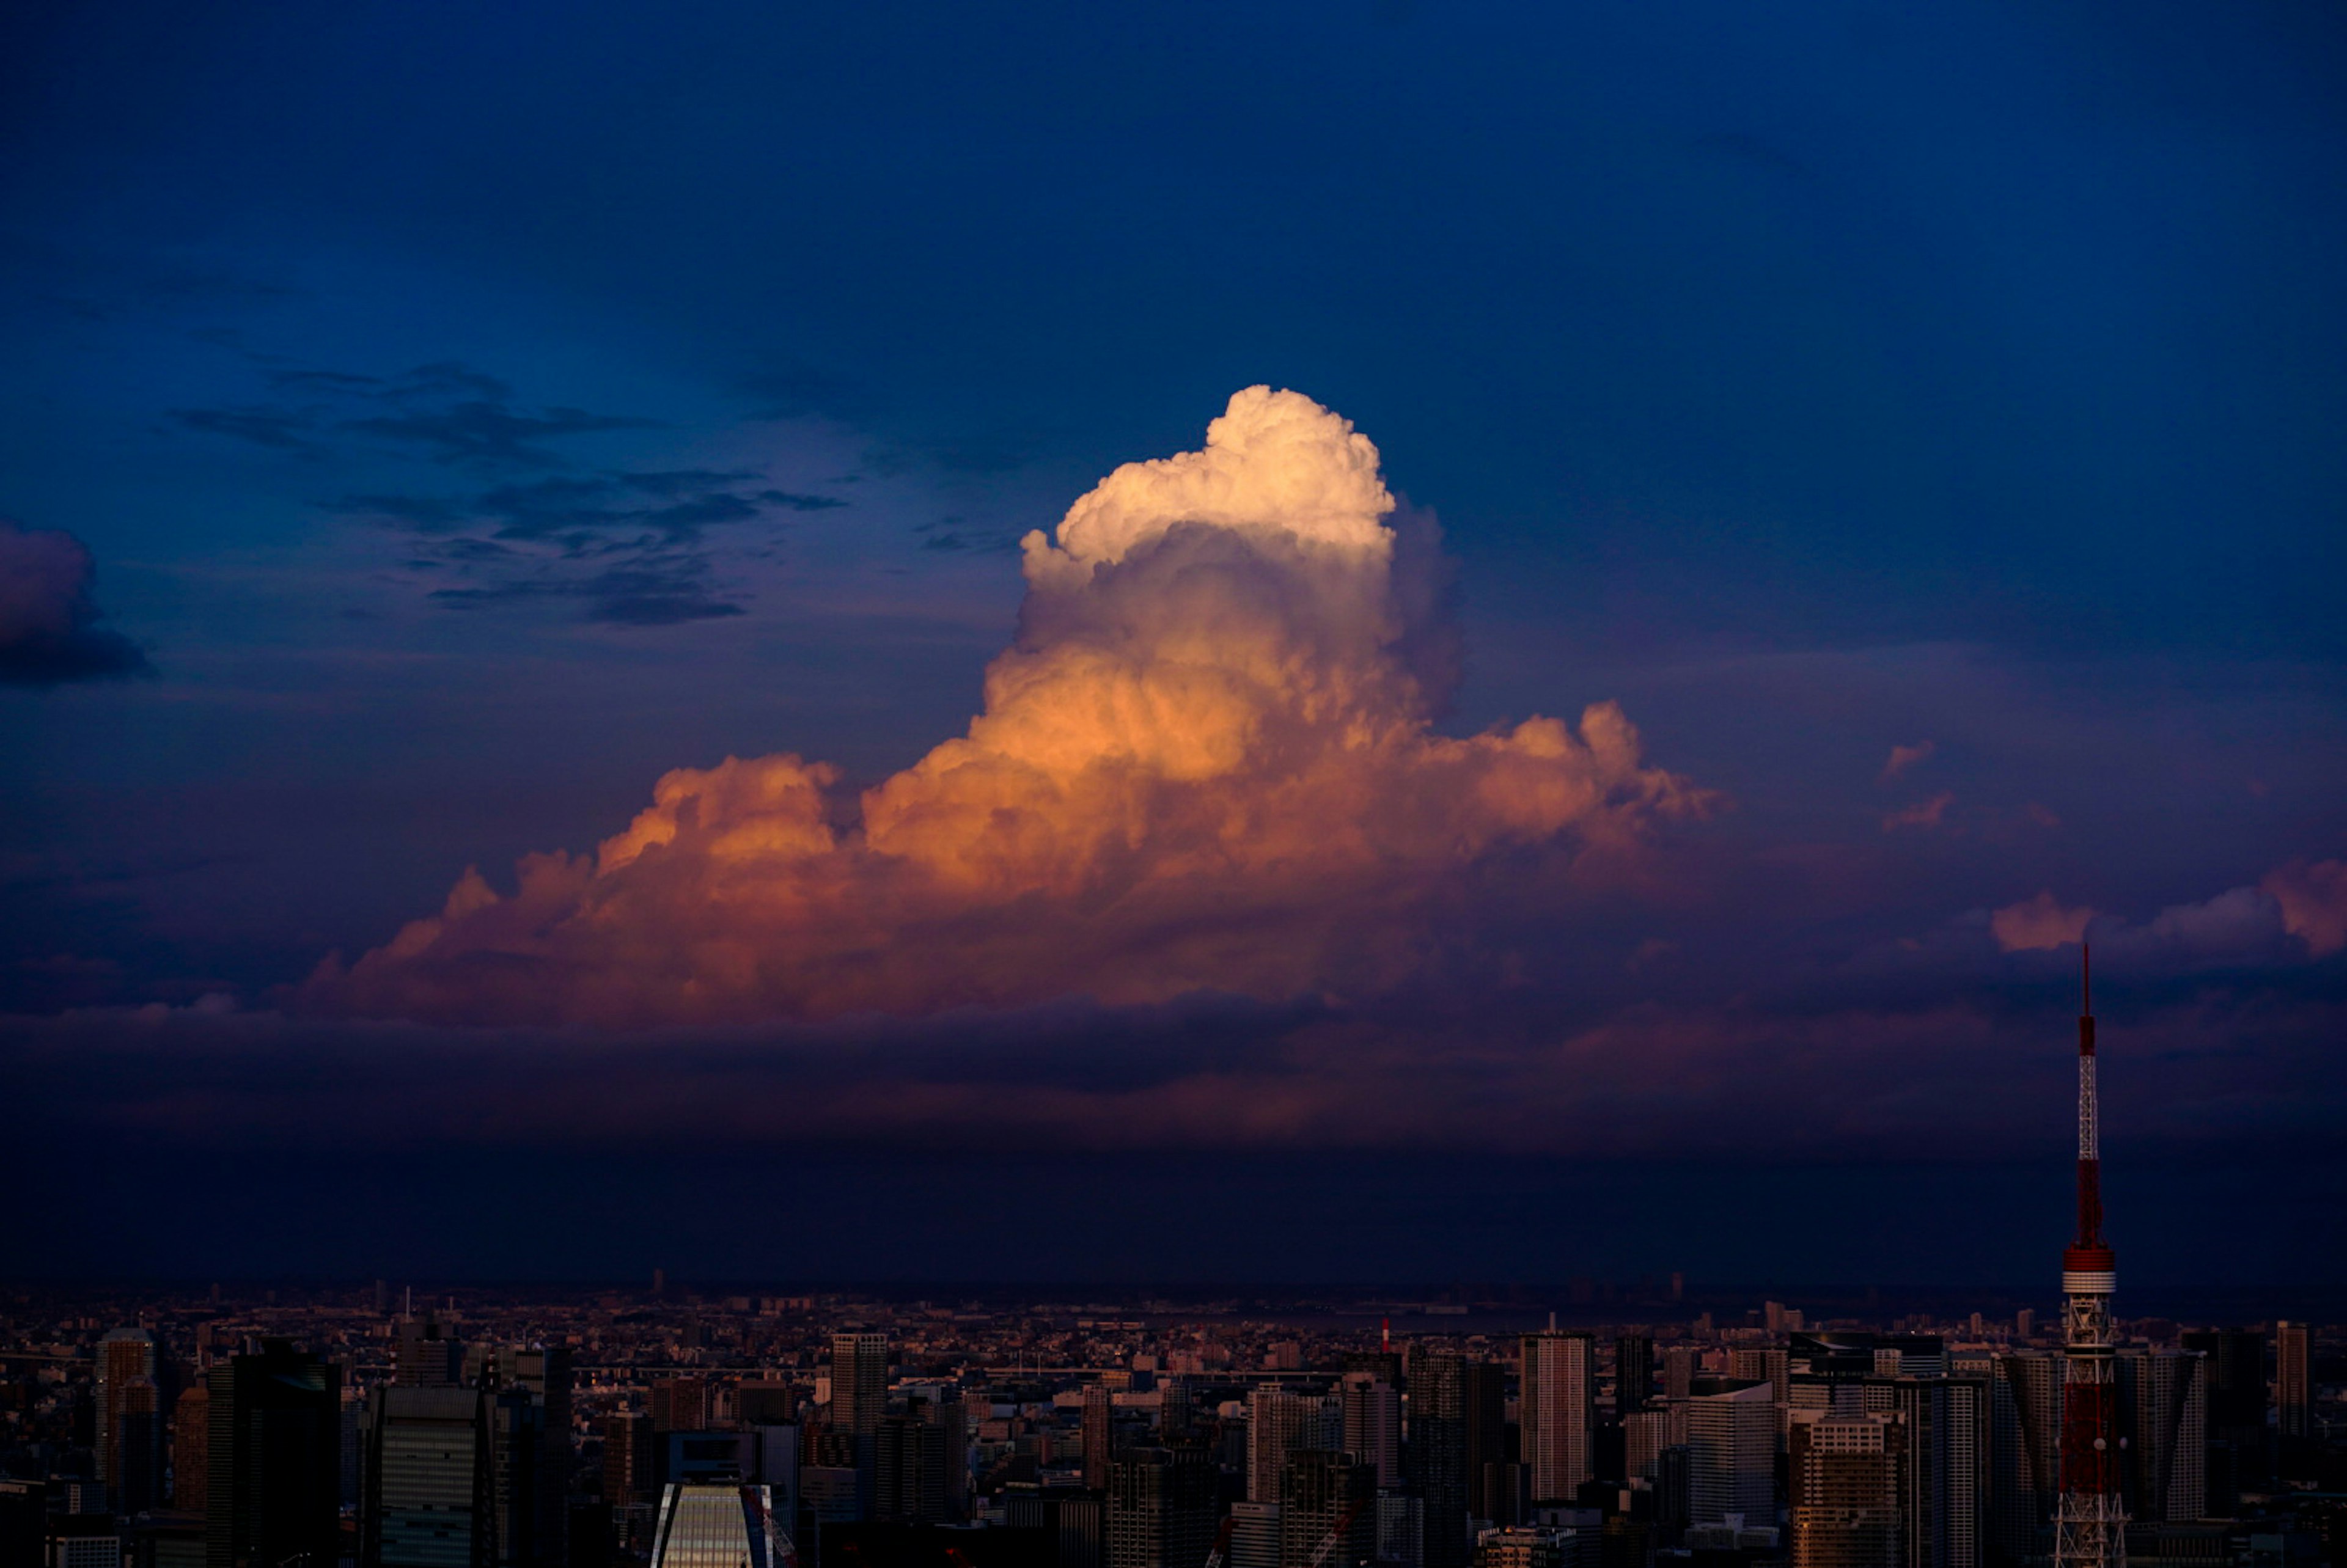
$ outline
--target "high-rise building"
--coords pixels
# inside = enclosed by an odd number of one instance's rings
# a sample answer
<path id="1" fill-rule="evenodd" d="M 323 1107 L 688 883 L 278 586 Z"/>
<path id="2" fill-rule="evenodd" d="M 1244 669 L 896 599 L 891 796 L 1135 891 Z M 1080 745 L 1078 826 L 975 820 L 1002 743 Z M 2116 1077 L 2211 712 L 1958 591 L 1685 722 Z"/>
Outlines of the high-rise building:
<path id="1" fill-rule="evenodd" d="M 1080 1430 L 1082 1446 L 1082 1474 L 1085 1487 L 1098 1489 L 1107 1486 L 1113 1440 L 1113 1391 L 1103 1383 L 1093 1382 L 1082 1386 Z"/>
<path id="2" fill-rule="evenodd" d="M 339 1549 L 341 1369 L 273 1338 L 258 1354 L 234 1356 L 209 1371 L 206 1551 L 207 1568 L 334 1568 Z"/>
<path id="3" fill-rule="evenodd" d="M 1475 1362 L 1465 1365 L 1463 1385 L 1469 1508 L 1471 1518 L 1499 1524 L 1516 1523 L 1521 1481 L 1520 1455 L 1510 1451 L 1506 1409 L 1505 1366 L 1497 1362 Z"/>
<path id="4" fill-rule="evenodd" d="M 1186 1440 L 1189 1436 L 1194 1415 L 1190 1387 L 1183 1377 L 1174 1376 L 1161 1379 L 1159 1414 L 1157 1427 L 1161 1440 L 1170 1443 Z"/>
<path id="5" fill-rule="evenodd" d="M 1420 1338 L 1409 1345 L 1407 1373 L 1406 1472 L 1419 1492 L 1422 1524 L 1421 1561 L 1425 1568 L 1462 1568 L 1469 1552 L 1468 1527 L 1471 1478 L 1468 1399 L 1471 1371 L 1455 1342 Z"/>
<path id="6" fill-rule="evenodd" d="M 2283 1440 L 2302 1440 L 2311 1435 L 2311 1334 L 2307 1323 L 2278 1322 L 2275 1336 L 2275 1400 L 2278 1409 L 2278 1433 Z"/>
<path id="7" fill-rule="evenodd" d="M 1651 1335 L 1637 1334 L 1618 1336 L 1614 1341 L 1615 1385 L 1614 1409 L 1618 1419 L 1643 1409 L 1654 1388 L 1655 1363 L 1655 1345 Z"/>
<path id="8" fill-rule="evenodd" d="M 1789 1403 L 1789 1379 L 1790 1365 L 1788 1349 L 1781 1347 L 1733 1349 L 1729 1356 L 1729 1375 L 1736 1379 L 1768 1382 L 1772 1389 L 1772 1398 L 1779 1406 Z"/>
<path id="9" fill-rule="evenodd" d="M 744 1484 L 674 1483 L 664 1490 L 656 1528 L 650 1568 L 779 1568 L 790 1556 L 785 1530 L 774 1517 L 771 1498 L 765 1487 Z"/>
<path id="10" fill-rule="evenodd" d="M 207 1457 L 209 1438 L 209 1381 L 200 1378 L 182 1390 L 175 1403 L 172 1430 L 171 1499 L 175 1509 L 199 1514 L 206 1511 Z"/>
<path id="11" fill-rule="evenodd" d="M 1696 1393 L 1684 1403 L 1688 1470 L 1690 1522 L 1700 1525 L 1719 1524 L 1737 1515 L 1752 1524 L 1772 1522 L 1775 1503 L 1776 1409 L 1770 1386 L 1763 1382 L 1706 1393 L 1700 1380 Z"/>
<path id="12" fill-rule="evenodd" d="M 108 1485 L 120 1511 L 130 1513 L 154 1506 L 162 1472 L 159 1392 L 155 1345 L 151 1335 L 142 1328 L 120 1327 L 108 1334 L 97 1347 L 95 1411 L 97 1478 Z M 144 1419 L 125 1421 L 127 1407 L 135 1402 L 145 1409 Z"/>
<path id="13" fill-rule="evenodd" d="M 1806 1409 L 1791 1411 L 1788 1476 L 1790 1510 L 1792 1568 L 1911 1568 L 1905 1557 L 1906 1422 L 1896 1415 L 1840 1417 Z"/>
<path id="14" fill-rule="evenodd" d="M 2208 1510 L 2212 1516 L 2230 1517 L 2239 1513 L 2242 1491 L 2262 1488 L 2270 1476 L 2266 1337 L 2257 1328 L 2212 1328 L 2185 1332 L 2181 1337 L 2182 1348 L 2206 1356 L 2208 1440 L 2205 1470 Z"/>
<path id="15" fill-rule="evenodd" d="M 1413 1487 L 1378 1489 L 1375 1500 L 1374 1560 L 1379 1568 L 1424 1568 L 1425 1519 L 1423 1499 Z"/>
<path id="16" fill-rule="evenodd" d="M 653 1443 L 655 1435 L 649 1414 L 640 1411 L 617 1410 L 603 1418 L 602 1497 L 615 1509 L 650 1506 L 652 1501 Z"/>
<path id="17" fill-rule="evenodd" d="M 1221 1511 L 1216 1466 L 1198 1449 L 1184 1447 L 1169 1449 L 1135 1448 L 1112 1462 L 1107 1501 L 1108 1568 L 1203 1568 L 1218 1530 Z"/>
<path id="18" fill-rule="evenodd" d="M 1691 1396 L 1693 1380 L 1698 1374 L 1700 1353 L 1696 1346 L 1672 1346 L 1664 1350 L 1665 1392 L 1667 1398 L 1674 1400 L 1685 1399 Z"/>
<path id="19" fill-rule="evenodd" d="M 2026 1350 L 1994 1358 L 1992 1381 L 1988 1537 L 1984 1551 L 1993 1568 L 2013 1568 L 2051 1552 L 2046 1536 L 2057 1496 L 2060 1426 L 2060 1362 L 2043 1351 Z"/>
<path id="20" fill-rule="evenodd" d="M 2122 1495 L 2127 1517 L 2137 1522 L 2188 1522 L 2206 1515 L 2206 1358 L 2195 1351 L 2124 1351 L 2117 1361 Z"/>
<path id="21" fill-rule="evenodd" d="M 1372 1371 L 1347 1372 L 1340 1381 L 1342 1449 L 1371 1467 L 1378 1487 L 1399 1486 L 1402 1479 L 1401 1452 L 1401 1396 L 1397 1383 Z"/>
<path id="22" fill-rule="evenodd" d="M 1307 1449 L 1294 1452 L 1281 1472 L 1281 1568 L 1355 1568 L 1372 1560 L 1376 1552 L 1376 1481 L 1371 1468 L 1339 1450 Z"/>
<path id="23" fill-rule="evenodd" d="M 375 1389 L 369 1402 L 361 1512 L 361 1562 L 364 1568 L 487 1568 L 496 1561 L 494 1496 L 487 1396 L 478 1389 L 393 1384 Z"/>
<path id="24" fill-rule="evenodd" d="M 2116 1254 L 2103 1237 L 2099 1175 L 2099 1123 L 2096 1034 L 2087 979 L 2086 948 L 2082 946 L 2082 1004 L 2078 1021 L 2077 1232 L 2062 1256 L 2065 1318 L 2059 1506 L 2055 1519 L 2054 1568 L 2124 1568 L 2126 1522 L 2120 1485 L 2116 1384 L 2116 1331 L 2108 1308 L 2116 1281 Z"/>
<path id="25" fill-rule="evenodd" d="M 958 1403 L 937 1403 L 917 1396 L 908 1401 L 907 1414 L 884 1417 L 876 1438 L 875 1516 L 884 1522 L 934 1524 L 958 1520 L 966 1503 L 967 1487 L 963 1408 Z"/>
<path id="26" fill-rule="evenodd" d="M 1596 1379 L 1593 1338 L 1585 1332 L 1548 1332 L 1524 1335 L 1521 1340 L 1519 1393 L 1523 1459 L 1532 1501 L 1573 1501 L 1582 1483 L 1594 1477 L 1594 1390 Z"/>
<path id="27" fill-rule="evenodd" d="M 1236 1501 L 1231 1506 L 1232 1534 L 1227 1552 L 1228 1568 L 1279 1568 L 1281 1545 L 1281 1505 L 1276 1501 Z"/>
<path id="28" fill-rule="evenodd" d="M 702 1377 L 682 1376 L 655 1380 L 650 1389 L 649 1409 L 653 1430 L 658 1433 L 705 1431 L 711 1429 L 711 1392 L 708 1379 Z"/>
<path id="29" fill-rule="evenodd" d="M 875 1435 L 885 1412 L 888 1383 L 888 1349 L 886 1336 L 875 1333 L 849 1333 L 832 1336 L 831 1419 L 834 1430 L 865 1437 Z"/>
<path id="30" fill-rule="evenodd" d="M 457 1386 L 461 1381 L 466 1348 L 462 1339 L 445 1334 L 439 1322 L 428 1314 L 419 1317 L 412 1314 L 399 1319 L 395 1381 L 410 1387 Z"/>
<path id="31" fill-rule="evenodd" d="M 1251 1501 L 1279 1501 L 1280 1475 L 1290 1454 L 1316 1444 L 1320 1416 L 1318 1399 L 1266 1383 L 1251 1389 L 1248 1404 L 1246 1495 Z"/>
<path id="32" fill-rule="evenodd" d="M 1963 1377 L 1949 1378 L 1900 1378 L 1889 1385 L 1891 1408 L 1901 1422 L 1904 1448 L 1902 1504 L 1905 1568 L 1983 1568 L 1988 1494 L 1988 1454 L 1991 1428 L 1990 1390 L 1985 1378 Z"/>
<path id="33" fill-rule="evenodd" d="M 539 1538 L 548 1522 L 540 1490 L 550 1482 L 554 1468 L 546 1463 L 546 1409 L 523 1387 L 498 1387 L 493 1375 L 483 1379 L 489 1423 L 495 1553 L 497 1568 L 532 1568 L 533 1564 L 560 1561 Z"/>

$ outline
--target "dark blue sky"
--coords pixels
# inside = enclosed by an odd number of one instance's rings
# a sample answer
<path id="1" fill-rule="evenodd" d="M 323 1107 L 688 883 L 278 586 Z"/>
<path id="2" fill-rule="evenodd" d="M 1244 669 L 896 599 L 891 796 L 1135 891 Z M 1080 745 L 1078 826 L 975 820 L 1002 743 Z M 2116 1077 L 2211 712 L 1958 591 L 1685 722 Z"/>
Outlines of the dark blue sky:
<path id="1" fill-rule="evenodd" d="M 1583 1157 L 1851 1161 L 1939 1207 L 1978 1169 L 1983 1225 L 2020 1225 L 2010 1173 L 2060 1152 L 2070 949 L 2003 951 L 1990 917 L 2045 891 L 2105 923 L 2116 1040 L 2157 1041 L 2158 1067 L 2113 1083 L 2147 1159 L 2218 1173 L 2162 1190 L 2205 1225 L 2270 1191 L 2260 1238 L 2336 1229 L 2347 961 L 2270 884 L 2347 855 L 2347 28 L 2315 5 L 1420 5 L 1335 6 L 17 6 L 0 32 L 0 518 L 81 540 L 97 575 L 0 676 L 0 1033 L 56 1143 L 39 1190 L 68 1202 L 73 1162 L 119 1143 L 128 1168 L 211 1171 L 225 1217 L 259 1212 L 275 1178 L 210 1164 L 200 1123 L 232 1102 L 274 1171 L 323 1123 L 354 1131 L 376 1172 L 427 1152 L 591 1194 L 636 1071 L 538 1042 L 581 1104 L 515 1129 L 395 1118 L 331 1020 L 284 1035 L 285 987 L 437 907 L 458 873 L 618 832 L 667 768 L 792 750 L 875 782 L 962 729 L 1020 605 L 1014 544 L 1120 463 L 1190 449 L 1234 390 L 1260 382 L 1308 393 L 1378 442 L 1389 483 L 1441 522 L 1465 660 L 1450 732 L 1618 699 L 1657 764 L 1724 794 L 1734 808 L 1672 837 L 1644 895 L 1589 907 L 1493 893 L 1459 929 L 1531 989 L 1501 1008 L 1467 982 L 1419 976 L 1359 1072 L 1414 1085 L 1461 1039 L 1536 1056 L 1551 1035 L 1679 1040 L 1665 1105 L 1559 1097 L 1592 1121 L 1515 1151 L 1570 1192 Z M 1494 1200 L 1444 1162 L 1474 1140 L 1471 1096 L 1430 1121 L 1303 1144 L 1433 1162 L 1394 1271 L 1533 1276 L 1680 1266 L 1600 1225 L 1557 1234 L 1589 1266 L 1466 1267 L 1457 1218 Z M 1757 1277 L 1806 1209 L 1793 1184 L 1755 1227 L 1687 1216 L 1694 1179 L 1601 1184 L 1640 1235 L 1678 1226 Z M 437 1242 L 374 1174 L 348 1189 L 352 1223 L 411 1266 L 482 1272 L 497 1255 L 477 1235 Z M 1881 1268 L 1802 1266 L 1840 1278 L 2010 1274 L 2059 1236 L 1947 1249 L 1879 1236 Z M 935 1129 L 789 1125 L 790 1066 L 758 1161 L 819 1144 L 830 1173 L 936 1141 Z M 971 1273 L 998 1265 L 881 1222 L 776 1256 L 778 1266 L 868 1277 L 912 1244 Z M 507 1047 L 455 1030 L 419 1050 L 449 1087 L 529 1095 Z M 1081 1275 L 1117 1214 L 1075 1204 L 1004 1270 Z M 1265 1006 L 1233 1030 L 1297 1074 L 1351 1025 Z M 113 1182 L 99 1201 L 130 1266 L 203 1267 Z M 1016 1084 L 1081 1081 L 1127 1026 L 1051 1024 L 1060 1055 L 999 1070 Z M 906 1085 L 998 1071 L 968 1018 L 933 1020 Z M 1145 1182 L 1106 1135 L 1021 1131 L 1021 1153 Z M 600 1255 L 582 1238 L 575 1272 L 640 1266 L 647 1218 Z M 1282 1250 L 1242 1235 L 1192 1274 L 1273 1267 Z M 987 1184 L 977 1150 L 932 1171 L 932 1205 Z M 1272 1139 L 1263 1190 L 1325 1201 Z M 66 1069 L 81 1050 L 127 1064 L 95 1091 Z M 67 558 L 27 544 L 0 571 Z M 682 1112 L 648 1139 L 694 1142 Z"/>

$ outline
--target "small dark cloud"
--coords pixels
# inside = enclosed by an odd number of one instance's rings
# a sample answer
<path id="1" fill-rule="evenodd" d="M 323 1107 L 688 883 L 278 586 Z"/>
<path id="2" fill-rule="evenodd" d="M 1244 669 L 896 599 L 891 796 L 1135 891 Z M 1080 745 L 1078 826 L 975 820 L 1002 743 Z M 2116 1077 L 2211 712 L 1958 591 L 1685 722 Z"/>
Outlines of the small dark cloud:
<path id="1" fill-rule="evenodd" d="M 518 414 L 501 403 L 482 400 L 425 411 L 343 421 L 340 428 L 417 446 L 436 461 L 487 468 L 505 466 L 546 467 L 565 466 L 569 460 L 544 447 L 543 442 L 572 436 L 661 427 L 661 421 L 635 416 L 604 415 L 568 407 L 551 407 L 538 415 Z"/>
<path id="2" fill-rule="evenodd" d="M 325 505 L 328 510 L 428 535 L 447 533 L 466 526 L 477 513 L 456 498 L 395 495 L 353 495 Z"/>
<path id="3" fill-rule="evenodd" d="M 740 605 L 702 596 L 671 594 L 628 594 L 605 597 L 595 601 L 589 611 L 589 619 L 610 623 L 640 626 L 672 625 L 695 620 L 738 616 L 746 613 Z"/>
<path id="4" fill-rule="evenodd" d="M 800 512 L 810 512 L 847 507 L 849 503 L 839 498 L 818 495 L 796 493 L 770 488 L 758 492 L 758 498 L 775 506 Z"/>
<path id="5" fill-rule="evenodd" d="M 494 554 L 504 549 L 492 541 L 459 540 L 450 553 L 452 565 L 487 559 L 513 570 L 432 590 L 429 599 L 450 609 L 472 610 L 522 603 L 568 602 L 579 604 L 581 618 L 591 622 L 640 627 L 667 626 L 743 615 L 746 609 L 710 588 L 711 564 L 705 556 L 685 552 L 646 558 L 584 575 L 567 574 L 544 561 L 514 556 L 508 561 Z"/>
<path id="6" fill-rule="evenodd" d="M 173 410 L 171 417 L 186 427 L 284 450 L 323 448 L 336 433 L 372 436 L 414 449 L 433 461 L 486 471 L 567 467 L 571 461 L 547 445 L 571 436 L 659 427 L 662 422 L 638 416 L 605 415 L 559 405 L 534 411 L 515 406 L 513 387 L 502 380 L 457 361 L 425 364 L 389 376 L 319 367 L 277 366 L 263 371 L 272 391 L 286 402 Z M 648 483 L 689 482 L 690 475 L 645 475 Z"/>
<path id="7" fill-rule="evenodd" d="M 982 527 L 973 527 L 961 516 L 951 515 L 916 525 L 913 530 L 924 550 L 938 552 L 977 551 L 981 552 L 997 552 L 1012 548 L 1016 540 L 1012 536 L 990 532 Z"/>
<path id="8" fill-rule="evenodd" d="M 272 371 L 269 376 L 272 384 L 281 390 L 292 392 L 308 391 L 346 392 L 364 395 L 386 385 L 381 377 L 316 369 Z"/>
<path id="9" fill-rule="evenodd" d="M 461 395 L 495 403 L 506 402 L 513 396 L 513 387 L 501 379 L 456 361 L 439 361 L 415 367 L 394 378 L 387 385 L 388 395 L 400 398 L 425 398 Z"/>
<path id="10" fill-rule="evenodd" d="M 176 409 L 169 416 L 183 426 L 204 433 L 226 436 L 280 450 L 315 450 L 313 419 L 296 411 L 261 406 Z"/>
<path id="11" fill-rule="evenodd" d="M 763 478 L 760 470 L 721 471 L 696 469 L 645 472 L 622 472 L 612 476 L 616 481 L 650 495 L 661 496 L 702 492 Z"/>
<path id="12" fill-rule="evenodd" d="M 76 682 L 154 673 L 146 654 L 125 636 L 96 624 L 102 618 L 93 597 L 94 566 L 88 548 L 70 534 L 51 530 L 29 530 L 0 520 L 0 683 L 44 687 Z"/>

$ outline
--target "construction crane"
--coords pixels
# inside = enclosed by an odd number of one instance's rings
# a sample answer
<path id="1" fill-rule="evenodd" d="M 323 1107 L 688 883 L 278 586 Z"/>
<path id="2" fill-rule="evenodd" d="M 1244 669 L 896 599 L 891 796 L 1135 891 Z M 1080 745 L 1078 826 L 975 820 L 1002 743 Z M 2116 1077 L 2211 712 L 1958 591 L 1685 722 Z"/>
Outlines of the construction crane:
<path id="1" fill-rule="evenodd" d="M 1224 1568 L 1235 1522 L 1235 1514 L 1225 1513 L 1204 1564 L 1204 1568 Z"/>
<path id="2" fill-rule="evenodd" d="M 799 1561 L 791 1535 L 779 1526 L 765 1499 L 765 1488 L 753 1484 L 742 1486 L 743 1496 L 756 1508 L 767 1535 L 770 1556 L 782 1568 L 799 1568 Z"/>
<path id="3" fill-rule="evenodd" d="M 1317 1545 L 1310 1557 L 1308 1568 L 1325 1568 L 1330 1556 L 1346 1535 L 1365 1507 L 1365 1501 L 1356 1501 L 1340 1515 L 1332 1528 Z M 1355 1568 L 1354 1563 L 1339 1563 L 1337 1568 Z"/>

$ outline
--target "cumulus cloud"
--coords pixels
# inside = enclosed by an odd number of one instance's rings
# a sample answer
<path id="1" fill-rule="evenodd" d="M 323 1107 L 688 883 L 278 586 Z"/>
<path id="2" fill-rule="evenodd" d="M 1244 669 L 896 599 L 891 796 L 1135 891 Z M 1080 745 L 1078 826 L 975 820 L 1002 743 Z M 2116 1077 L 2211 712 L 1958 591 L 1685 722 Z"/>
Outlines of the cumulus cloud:
<path id="1" fill-rule="evenodd" d="M 2096 912 L 2088 907 L 2065 907 L 2059 903 L 2048 889 L 2033 897 L 1993 911 L 1990 928 L 2002 951 L 2049 949 L 2078 942 Z"/>
<path id="2" fill-rule="evenodd" d="M 2260 886 L 2279 904 L 2285 930 L 2301 938 L 2315 957 L 2323 957 L 2347 947 L 2347 861 L 2334 860 L 2310 863 L 2300 859 L 2271 871 Z"/>
<path id="3" fill-rule="evenodd" d="M 1401 533 L 1370 441 L 1301 395 L 1255 386 L 1235 395 L 1199 451 L 1121 467 L 1021 548 L 1028 589 L 1014 642 L 989 666 L 983 712 L 907 770 L 845 802 L 833 767 L 786 753 L 667 774 L 650 807 L 593 854 L 528 856 L 511 896 L 468 872 L 441 910 L 348 967 L 330 960 L 305 988 L 312 1008 L 446 1020 L 634 1023 L 1011 1005 L 1069 993 L 1143 1004 L 1204 989 L 1262 997 L 1375 992 L 1414 971 L 1481 878 L 1527 862 L 1568 882 L 1625 875 L 1656 821 L 1702 814 L 1710 796 L 1643 760 L 1637 732 L 1612 703 L 1458 739 L 1432 728 L 1450 662 L 1437 590 Z"/>
<path id="4" fill-rule="evenodd" d="M 87 548 L 67 532 L 31 530 L 0 519 L 0 684 L 47 686 L 63 682 L 150 672 L 146 655 L 126 637 L 97 624 L 102 617 L 93 598 L 94 565 Z"/>

